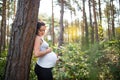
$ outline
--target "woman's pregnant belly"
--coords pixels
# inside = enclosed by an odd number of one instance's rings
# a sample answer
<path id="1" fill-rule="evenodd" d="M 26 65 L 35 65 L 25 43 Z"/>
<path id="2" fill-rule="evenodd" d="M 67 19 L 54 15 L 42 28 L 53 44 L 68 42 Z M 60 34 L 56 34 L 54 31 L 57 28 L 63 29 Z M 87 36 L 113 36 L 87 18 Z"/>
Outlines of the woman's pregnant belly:
<path id="1" fill-rule="evenodd" d="M 40 58 L 39 58 L 38 62 L 40 62 L 38 64 L 42 67 L 48 68 L 53 67 L 55 66 L 57 59 L 57 55 L 53 52 L 51 52 L 49 53 L 44 56 Z"/>

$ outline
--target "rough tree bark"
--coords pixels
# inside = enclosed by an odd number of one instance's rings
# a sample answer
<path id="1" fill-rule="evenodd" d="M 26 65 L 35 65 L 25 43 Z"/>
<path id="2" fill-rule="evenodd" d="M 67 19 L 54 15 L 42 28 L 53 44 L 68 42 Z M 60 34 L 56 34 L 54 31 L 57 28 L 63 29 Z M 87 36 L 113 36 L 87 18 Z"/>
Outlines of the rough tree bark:
<path id="1" fill-rule="evenodd" d="M 38 15 L 39 5 L 40 0 L 18 0 L 18 4 L 17 11 L 16 15 L 15 20 L 13 23 L 12 28 L 10 44 L 8 54 L 6 66 L 5 79 L 6 80 L 29 80 L 30 64 L 31 60 L 34 40 L 35 36 L 35 32 L 37 20 Z"/>
<path id="2" fill-rule="evenodd" d="M 84 43 L 86 47 L 86 48 L 89 47 L 88 43 L 89 45 L 89 41 L 88 36 L 89 38 L 88 33 L 88 27 L 86 14 L 85 7 L 85 0 L 83 0 L 83 18 L 85 30 L 85 43 Z"/>
<path id="3" fill-rule="evenodd" d="M 53 46 L 55 43 L 55 39 L 54 26 L 54 9 L 53 0 L 52 1 L 52 42 Z"/>
<path id="4" fill-rule="evenodd" d="M 58 47 L 62 46 L 63 42 L 63 34 L 64 30 L 63 21 L 64 9 L 64 0 L 60 0 L 61 2 L 61 9 L 60 14 L 61 12 L 60 19 L 60 32 L 59 43 Z"/>
<path id="5" fill-rule="evenodd" d="M 91 42 L 93 45 L 94 41 L 94 28 L 92 23 L 93 23 L 92 18 L 92 14 L 91 10 L 92 12 L 91 7 L 91 0 L 88 1 L 89 5 L 89 18 L 91 30 Z"/>
<path id="6" fill-rule="evenodd" d="M 97 18 L 96 11 L 96 7 L 95 0 L 92 0 L 93 4 L 93 10 L 94 20 L 95 32 L 95 36 L 96 42 L 99 42 L 98 29 L 97 21 L 96 16 Z"/>
<path id="7" fill-rule="evenodd" d="M 1 27 L 0 31 L 1 29 L 0 33 L 1 31 L 0 36 L 0 54 L 1 52 L 1 51 L 5 50 L 6 44 L 5 42 L 6 40 L 5 36 L 6 38 L 6 0 L 3 0 L 2 7 L 2 18 L 1 23 Z"/>

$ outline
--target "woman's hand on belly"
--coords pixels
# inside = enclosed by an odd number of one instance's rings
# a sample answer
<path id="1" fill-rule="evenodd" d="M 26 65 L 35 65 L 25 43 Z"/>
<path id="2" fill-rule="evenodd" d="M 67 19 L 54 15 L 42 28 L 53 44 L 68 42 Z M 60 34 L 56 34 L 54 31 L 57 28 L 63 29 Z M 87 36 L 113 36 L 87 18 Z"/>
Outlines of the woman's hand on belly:
<path id="1" fill-rule="evenodd" d="M 46 50 L 46 53 L 48 53 L 52 52 L 52 50 L 49 46 Z"/>

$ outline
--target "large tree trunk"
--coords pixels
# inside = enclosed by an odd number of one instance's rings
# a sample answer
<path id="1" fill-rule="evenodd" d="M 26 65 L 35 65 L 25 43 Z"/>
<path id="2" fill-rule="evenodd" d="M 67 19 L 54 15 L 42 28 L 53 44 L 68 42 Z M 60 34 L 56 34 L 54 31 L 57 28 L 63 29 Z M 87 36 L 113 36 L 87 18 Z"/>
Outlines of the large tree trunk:
<path id="1" fill-rule="evenodd" d="M 96 9 L 95 0 L 91 0 L 93 1 L 93 8 L 94 20 L 95 32 L 95 36 L 96 42 L 99 42 L 98 32 L 98 28 L 96 16 Z"/>
<path id="2" fill-rule="evenodd" d="M 107 18 L 108 28 L 108 39 L 111 40 L 111 34 L 110 29 L 111 31 L 110 24 L 110 18 Z"/>
<path id="3" fill-rule="evenodd" d="M 111 9 L 112 7 L 111 11 L 112 23 L 112 36 L 114 40 L 115 38 L 115 28 L 114 23 L 115 19 L 114 14 L 115 16 L 114 7 L 113 0 L 111 0 Z"/>
<path id="4" fill-rule="evenodd" d="M 100 25 L 102 25 L 102 19 L 101 8 L 101 0 L 98 0 L 99 8 L 99 15 Z"/>
<path id="5" fill-rule="evenodd" d="M 6 42 L 5 44 L 6 38 L 6 0 L 3 0 L 2 7 L 2 16 L 1 27 L 1 31 L 0 42 L 1 40 L 0 45 L 0 51 L 5 50 Z"/>
<path id="6" fill-rule="evenodd" d="M 53 46 L 55 43 L 55 39 L 54 36 L 55 38 L 54 27 L 54 9 L 53 0 L 52 1 L 52 42 Z"/>
<path id="7" fill-rule="evenodd" d="M 83 0 L 83 18 L 85 29 L 85 43 L 84 43 L 86 47 L 90 47 L 89 46 L 88 33 L 88 27 L 86 14 L 85 7 L 85 0 Z"/>
<path id="8" fill-rule="evenodd" d="M 16 15 L 16 0 L 14 0 L 14 15 Z"/>
<path id="9" fill-rule="evenodd" d="M 120 26 L 120 14 L 119 16 L 120 12 L 120 0 L 118 1 L 119 3 L 118 14 L 118 26 Z"/>
<path id="10" fill-rule="evenodd" d="M 89 17 L 91 30 L 91 42 L 93 45 L 94 41 L 94 28 L 92 24 L 92 19 L 91 6 L 91 0 L 89 0 L 88 4 L 89 2 Z"/>
<path id="11" fill-rule="evenodd" d="M 82 21 L 80 27 L 81 25 L 81 45 L 83 45 L 82 48 L 84 45 L 85 41 L 84 40 L 84 36 L 85 38 L 84 33 L 85 35 L 84 31 L 85 31 L 84 21 Z"/>
<path id="12" fill-rule="evenodd" d="M 0 28 L 0 58 L 1 56 L 1 51 L 2 45 L 1 47 L 2 41 L 1 30 L 1 25 Z"/>
<path id="13" fill-rule="evenodd" d="M 7 15 L 6 13 L 7 17 L 6 20 L 7 20 L 6 33 L 6 44 L 8 47 L 9 43 L 10 39 L 9 41 L 10 33 L 10 0 L 8 0 L 7 3 Z"/>
<path id="14" fill-rule="evenodd" d="M 63 42 L 63 34 L 64 30 L 63 21 L 64 9 L 64 0 L 60 0 L 61 2 L 61 9 L 60 14 L 61 12 L 60 21 L 60 33 L 59 42 L 59 46 L 58 44 L 59 47 L 62 46 Z"/>
<path id="15" fill-rule="evenodd" d="M 34 40 L 35 36 L 35 32 L 37 20 L 39 7 L 39 1 L 41 0 L 18 0 L 18 4 L 16 16 L 15 20 L 12 26 L 12 30 L 10 44 L 8 54 L 6 67 L 5 80 L 29 80 L 30 64 L 31 60 Z"/>

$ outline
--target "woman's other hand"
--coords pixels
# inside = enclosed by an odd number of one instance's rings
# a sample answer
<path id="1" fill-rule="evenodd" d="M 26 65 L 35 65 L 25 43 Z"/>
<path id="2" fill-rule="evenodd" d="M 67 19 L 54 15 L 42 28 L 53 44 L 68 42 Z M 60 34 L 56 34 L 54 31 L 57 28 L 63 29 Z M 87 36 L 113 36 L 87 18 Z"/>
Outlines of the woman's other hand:
<path id="1" fill-rule="evenodd" d="M 46 53 L 50 53 L 52 50 L 49 46 L 46 50 Z"/>

